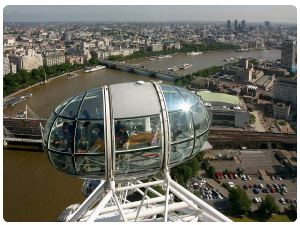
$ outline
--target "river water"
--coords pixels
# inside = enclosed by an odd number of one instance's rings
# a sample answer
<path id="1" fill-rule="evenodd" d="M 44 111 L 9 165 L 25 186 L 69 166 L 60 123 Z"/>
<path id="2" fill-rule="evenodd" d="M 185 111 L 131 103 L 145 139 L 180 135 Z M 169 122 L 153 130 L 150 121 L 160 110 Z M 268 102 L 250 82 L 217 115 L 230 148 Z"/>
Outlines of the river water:
<path id="1" fill-rule="evenodd" d="M 82 180 L 69 176 L 57 171 L 51 165 L 45 153 L 10 150 L 4 150 L 3 157 L 3 195 L 4 199 L 3 206 L 3 213 L 5 221 L 56 221 L 61 211 L 71 204 L 82 202 L 83 198 L 81 191 Z M 104 85 L 141 80 L 147 81 L 154 79 L 146 77 L 108 69 L 105 69 L 90 73 L 79 72 L 80 76 L 67 80 L 66 77 L 60 77 L 44 85 L 37 86 L 18 94 L 19 97 L 28 93 L 32 93 L 32 97 L 25 101 L 18 104 L 12 109 L 8 108 L 4 110 L 4 115 L 14 115 L 20 110 L 24 110 L 26 103 L 30 108 L 29 116 L 35 114 L 42 118 L 47 118 L 57 105 L 69 97 L 73 96 L 90 89 Z M 142 64 L 147 68 L 152 68 L 164 70 L 168 67 L 185 63 L 189 63 L 193 65 L 190 69 L 178 72 L 184 74 L 189 73 L 212 66 L 225 64 L 224 59 L 232 57 L 238 57 L 242 56 L 246 57 L 265 58 L 271 60 L 280 58 L 280 50 L 262 51 L 238 52 L 218 52 L 206 53 L 196 56 L 189 56 L 181 54 L 175 55 L 171 58 L 152 61 L 145 59 L 131 61 L 130 63 Z"/>

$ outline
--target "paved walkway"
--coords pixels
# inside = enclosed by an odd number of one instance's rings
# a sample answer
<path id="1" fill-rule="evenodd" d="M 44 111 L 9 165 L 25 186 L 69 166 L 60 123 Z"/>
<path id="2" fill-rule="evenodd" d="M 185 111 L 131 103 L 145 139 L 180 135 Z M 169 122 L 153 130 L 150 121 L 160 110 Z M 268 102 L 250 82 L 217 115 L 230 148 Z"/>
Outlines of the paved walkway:
<path id="1" fill-rule="evenodd" d="M 253 114 L 256 118 L 256 120 L 254 124 L 253 124 L 257 132 L 266 132 L 265 127 L 263 125 L 263 120 L 262 115 L 258 112 L 260 111 L 254 111 L 250 113 Z"/>

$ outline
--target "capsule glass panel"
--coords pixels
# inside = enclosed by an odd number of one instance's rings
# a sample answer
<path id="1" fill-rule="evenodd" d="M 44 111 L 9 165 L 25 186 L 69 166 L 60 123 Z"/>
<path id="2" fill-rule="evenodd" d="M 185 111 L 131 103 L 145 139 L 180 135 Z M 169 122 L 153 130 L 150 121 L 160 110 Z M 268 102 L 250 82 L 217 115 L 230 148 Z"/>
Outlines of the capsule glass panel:
<path id="1" fill-rule="evenodd" d="M 201 149 L 207 139 L 208 135 L 208 132 L 205 133 L 197 137 L 196 138 L 195 142 L 195 146 L 194 150 L 193 155 L 198 154 L 196 153 L 200 152 Z"/>
<path id="2" fill-rule="evenodd" d="M 75 164 L 76 172 L 80 175 L 97 175 L 95 176 L 103 175 L 105 172 L 105 157 L 104 152 L 102 155 L 98 155 L 88 156 L 87 155 L 83 156 L 76 155 L 75 160 Z"/>
<path id="3" fill-rule="evenodd" d="M 161 121 L 159 115 L 157 115 L 144 117 L 118 120 L 115 121 L 115 137 L 116 159 L 116 174 L 125 174 L 133 172 L 137 172 L 154 169 L 159 169 L 161 162 Z"/>
<path id="4" fill-rule="evenodd" d="M 69 98 L 60 104 L 56 107 L 55 112 L 57 114 L 59 114 L 61 110 L 70 100 L 74 98 L 75 97 L 70 97 L 72 98 Z"/>
<path id="5" fill-rule="evenodd" d="M 172 167 L 173 166 L 180 163 L 184 160 L 190 157 L 191 154 L 193 150 L 194 139 L 188 141 L 176 144 L 173 144 L 171 147 L 170 158 L 169 163 Z"/>
<path id="6" fill-rule="evenodd" d="M 70 101 L 68 103 L 62 110 L 60 113 L 61 116 L 64 117 L 72 119 L 75 119 L 77 116 L 78 110 L 84 95 L 85 94 L 82 94 L 74 98 Z"/>
<path id="7" fill-rule="evenodd" d="M 73 150 L 73 146 L 74 142 L 73 143 L 74 137 L 74 126 L 73 121 L 64 119 L 65 118 L 57 117 L 55 121 L 52 126 L 51 132 L 50 133 L 49 142 L 48 144 L 50 149 L 54 151 L 65 152 L 69 152 L 70 154 Z"/>
<path id="8" fill-rule="evenodd" d="M 48 151 L 48 155 L 50 160 L 55 167 L 60 170 L 69 174 L 74 175 L 75 175 L 75 172 L 73 164 L 73 159 L 71 155 L 67 154 L 56 153 L 51 151 Z"/>
<path id="9" fill-rule="evenodd" d="M 116 155 L 116 173 L 119 174 L 126 174 L 143 172 L 146 173 L 152 173 L 159 170 L 161 162 L 161 148 L 156 148 L 152 149 L 148 149 L 131 151 L 125 152 L 127 151 L 117 152 Z"/>
<path id="10" fill-rule="evenodd" d="M 193 125 L 191 117 L 190 112 L 184 111 L 176 111 L 178 112 L 173 112 L 169 113 L 170 124 L 171 134 L 171 139 L 172 143 L 175 142 L 184 140 L 192 138 L 194 135 Z"/>
<path id="11" fill-rule="evenodd" d="M 103 97 L 102 88 L 100 88 L 88 92 L 84 98 L 82 105 L 80 109 L 79 116 L 77 116 L 81 119 L 88 119 L 86 120 L 93 119 L 102 119 L 103 117 Z"/>
<path id="12" fill-rule="evenodd" d="M 43 138 L 43 144 L 46 148 L 47 144 L 47 143 L 50 131 L 53 123 L 56 118 L 56 117 L 54 113 L 52 113 L 47 122 L 44 129 Z"/>
<path id="13" fill-rule="evenodd" d="M 75 139 L 75 153 L 97 154 L 104 153 L 105 151 L 104 129 L 104 127 L 103 120 L 96 121 L 90 120 L 92 121 L 78 121 L 77 123 Z"/>

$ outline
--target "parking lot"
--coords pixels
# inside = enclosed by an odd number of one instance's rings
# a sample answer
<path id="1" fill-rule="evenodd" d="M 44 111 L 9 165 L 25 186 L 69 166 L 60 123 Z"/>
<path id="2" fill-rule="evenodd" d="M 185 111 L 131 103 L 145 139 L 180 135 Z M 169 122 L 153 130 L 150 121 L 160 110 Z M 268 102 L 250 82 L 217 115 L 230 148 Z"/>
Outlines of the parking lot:
<path id="1" fill-rule="evenodd" d="M 221 171 L 224 169 L 231 171 L 236 171 L 237 168 L 243 169 L 245 174 L 255 175 L 259 175 L 257 170 L 265 170 L 269 174 L 274 174 L 283 172 L 285 170 L 282 164 L 276 159 L 274 155 L 274 151 L 270 150 L 213 150 L 208 154 L 217 156 L 218 155 L 227 156 L 233 158 L 230 160 L 218 159 L 210 161 L 210 165 L 214 166 L 217 171 Z"/>
<path id="2" fill-rule="evenodd" d="M 252 210 L 256 210 L 261 202 L 259 200 L 264 200 L 266 195 L 270 195 L 274 197 L 276 203 L 279 207 L 280 211 L 284 211 L 284 209 L 297 202 L 297 185 L 290 173 L 288 172 L 286 167 L 275 157 L 275 153 L 279 150 L 261 149 L 246 149 L 242 150 L 236 149 L 230 149 L 226 150 L 213 150 L 207 151 L 205 155 L 210 161 L 210 165 L 214 167 L 216 172 L 216 178 L 220 181 L 219 185 L 214 179 L 208 178 L 208 175 L 202 175 L 212 187 L 221 192 L 223 196 L 227 197 L 228 195 L 227 189 L 224 194 L 221 184 L 226 183 L 230 186 L 239 186 L 245 190 L 252 202 Z M 241 172 L 241 174 L 247 176 L 242 178 L 238 175 L 237 171 Z M 229 172 L 225 177 L 224 171 Z M 281 174 L 281 178 L 278 176 Z"/>
<path id="3" fill-rule="evenodd" d="M 261 203 L 255 203 L 253 199 L 255 198 L 259 198 L 264 199 L 266 195 L 270 195 L 274 197 L 277 205 L 279 206 L 280 210 L 280 211 L 284 211 L 284 208 L 289 206 L 291 203 L 287 202 L 291 200 L 295 205 L 294 199 L 295 201 L 297 198 L 297 187 L 296 182 L 292 181 L 294 180 L 284 179 L 280 180 L 276 179 L 264 180 L 259 179 L 258 177 L 250 176 L 250 180 L 243 180 L 239 177 L 236 179 L 223 179 L 219 179 L 222 183 L 226 183 L 230 182 L 234 183 L 235 186 L 239 186 L 245 190 L 248 196 L 252 201 L 253 202 L 252 206 L 252 210 L 256 210 L 258 206 Z M 254 188 L 255 186 L 259 186 L 261 185 L 264 187 L 258 187 L 257 189 L 259 193 L 255 193 Z M 282 185 L 283 183 L 286 188 L 287 193 L 283 191 Z M 282 197 L 285 201 L 284 205 L 280 200 Z M 265 190 L 268 189 L 268 193 L 264 193 L 263 190 Z M 278 185 L 279 189 L 274 187 Z M 271 192 L 271 189 L 273 189 L 274 193 Z M 271 188 L 267 188 L 267 185 L 270 187 Z M 247 189 L 245 187 L 246 185 Z"/>

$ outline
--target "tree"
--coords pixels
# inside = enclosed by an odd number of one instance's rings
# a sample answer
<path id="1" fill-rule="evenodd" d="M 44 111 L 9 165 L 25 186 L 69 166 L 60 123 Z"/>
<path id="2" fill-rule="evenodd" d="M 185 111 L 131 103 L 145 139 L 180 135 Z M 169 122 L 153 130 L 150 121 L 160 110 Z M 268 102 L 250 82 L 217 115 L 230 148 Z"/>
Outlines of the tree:
<path id="1" fill-rule="evenodd" d="M 255 115 L 251 114 L 250 113 L 249 119 L 249 123 L 253 124 L 254 122 L 255 124 L 256 119 Z"/>
<path id="2" fill-rule="evenodd" d="M 204 159 L 201 165 L 202 169 L 207 170 L 208 170 L 209 164 L 209 160 L 208 159 Z"/>
<path id="3" fill-rule="evenodd" d="M 251 201 L 248 197 L 246 192 L 242 188 L 238 187 L 234 188 L 230 188 L 229 190 L 229 193 L 230 211 L 233 215 L 244 215 L 250 210 L 252 202 Z"/>
<path id="4" fill-rule="evenodd" d="M 216 172 L 214 167 L 213 166 L 209 166 L 208 171 L 209 176 L 212 178 L 214 178 Z"/>
<path id="5" fill-rule="evenodd" d="M 279 207 L 276 204 L 274 197 L 270 195 L 266 195 L 266 196 L 262 203 L 259 207 L 258 209 L 261 214 L 266 218 L 268 218 L 273 214 L 271 213 L 276 213 L 279 211 Z"/>

